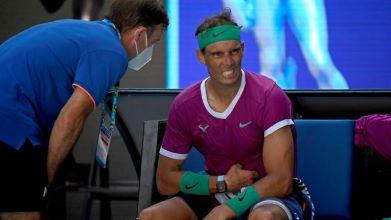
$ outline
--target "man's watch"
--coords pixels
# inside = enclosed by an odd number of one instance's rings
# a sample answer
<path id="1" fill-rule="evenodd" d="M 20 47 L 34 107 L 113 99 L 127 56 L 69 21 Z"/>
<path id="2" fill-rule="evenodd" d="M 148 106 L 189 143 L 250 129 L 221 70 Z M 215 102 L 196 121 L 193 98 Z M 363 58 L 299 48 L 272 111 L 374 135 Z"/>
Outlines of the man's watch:
<path id="1" fill-rule="evenodd" d="M 217 188 L 217 192 L 222 193 L 222 192 L 226 192 L 226 183 L 224 179 L 224 175 L 219 175 L 217 178 L 217 182 L 216 184 Z"/>

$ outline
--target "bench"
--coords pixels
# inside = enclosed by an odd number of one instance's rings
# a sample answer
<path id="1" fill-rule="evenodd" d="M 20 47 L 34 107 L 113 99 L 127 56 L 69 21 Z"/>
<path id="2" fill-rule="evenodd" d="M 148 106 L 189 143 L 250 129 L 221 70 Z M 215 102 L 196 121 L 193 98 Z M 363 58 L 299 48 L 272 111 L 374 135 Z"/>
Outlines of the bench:
<path id="1" fill-rule="evenodd" d="M 298 161 L 298 176 L 303 179 L 311 194 L 316 210 L 316 219 L 351 219 L 352 215 L 351 206 L 352 187 L 354 138 L 353 134 L 354 130 L 354 120 L 337 120 L 299 119 L 294 121 L 297 129 Z M 158 153 L 164 133 L 166 124 L 166 120 L 150 120 L 144 122 L 144 130 L 141 169 L 138 212 L 154 203 L 166 198 L 158 193 L 155 184 L 155 174 L 157 163 Z M 193 148 L 183 167 L 186 170 L 199 171 L 204 169 L 203 164 L 203 159 L 199 152 Z"/>

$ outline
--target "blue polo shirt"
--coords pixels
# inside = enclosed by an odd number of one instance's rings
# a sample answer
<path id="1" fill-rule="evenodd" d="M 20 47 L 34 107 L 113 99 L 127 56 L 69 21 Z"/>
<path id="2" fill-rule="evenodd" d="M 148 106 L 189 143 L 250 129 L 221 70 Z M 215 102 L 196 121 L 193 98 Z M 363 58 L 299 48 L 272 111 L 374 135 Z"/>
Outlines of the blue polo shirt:
<path id="1" fill-rule="evenodd" d="M 128 61 L 127 53 L 121 44 L 114 28 L 102 22 L 91 22 L 67 19 L 37 25 L 14 36 L 0 46 L 0 141 L 5 143 L 17 149 L 28 139 L 35 145 L 47 146 L 53 125 L 60 111 L 74 91 L 75 86 L 81 88 L 91 99 L 95 106 L 103 99 L 106 94 L 123 75 L 127 69 Z"/>

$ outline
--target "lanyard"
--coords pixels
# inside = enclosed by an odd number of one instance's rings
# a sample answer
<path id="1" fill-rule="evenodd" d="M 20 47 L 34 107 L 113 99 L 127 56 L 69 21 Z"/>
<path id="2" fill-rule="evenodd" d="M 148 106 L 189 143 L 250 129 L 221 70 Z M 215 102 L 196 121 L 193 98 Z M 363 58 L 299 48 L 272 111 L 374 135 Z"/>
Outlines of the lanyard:
<path id="1" fill-rule="evenodd" d="M 116 118 L 116 113 L 118 102 L 119 84 L 118 82 L 114 87 L 113 89 L 114 93 L 114 95 L 112 99 L 112 106 L 110 118 L 110 129 L 112 132 L 115 126 Z M 105 19 L 101 21 L 103 22 L 103 24 L 110 26 L 115 30 L 118 36 L 119 40 L 121 40 L 121 36 L 119 31 L 112 21 Z M 103 124 L 105 121 L 105 115 L 106 113 L 105 108 L 104 106 L 107 100 L 105 99 L 103 103 L 101 115 L 101 123 Z"/>
<path id="2" fill-rule="evenodd" d="M 98 162 L 102 167 L 106 167 L 107 158 L 110 145 L 113 133 L 114 128 L 116 124 L 116 113 L 118 104 L 119 86 L 119 82 L 114 85 L 113 89 L 114 95 L 112 96 L 110 120 L 110 124 L 108 128 L 105 123 L 106 109 L 105 107 L 108 101 L 106 97 L 101 104 L 101 121 L 96 153 L 96 158 Z M 110 26 L 115 29 L 119 39 L 122 39 L 118 30 L 112 22 L 108 20 L 102 20 L 103 24 Z"/>
<path id="3" fill-rule="evenodd" d="M 105 122 L 105 117 L 106 113 L 105 109 L 105 105 L 107 102 L 106 98 L 101 105 L 102 109 L 101 114 L 101 122 L 99 134 L 98 139 L 96 154 L 96 159 L 101 167 L 105 168 L 106 166 L 107 158 L 110 145 L 113 133 L 114 128 L 116 123 L 116 113 L 118 101 L 119 86 L 117 83 L 114 88 L 114 94 L 112 98 L 112 102 L 110 120 L 110 124 L 109 128 L 106 127 Z"/>
<path id="4" fill-rule="evenodd" d="M 111 112 L 110 117 L 110 124 L 109 128 L 112 132 L 114 128 L 116 123 L 116 114 L 118 103 L 119 87 L 118 83 L 117 85 L 115 85 L 113 89 L 114 93 L 114 94 L 112 98 Z M 101 124 L 102 126 L 105 122 L 105 117 L 106 113 L 105 106 L 104 106 L 107 100 L 105 99 L 101 107 L 102 111 L 101 112 Z"/>
<path id="5" fill-rule="evenodd" d="M 105 19 L 101 21 L 104 22 L 102 23 L 112 27 L 116 32 L 118 36 L 119 40 L 121 40 L 121 36 L 119 31 L 112 21 Z"/>

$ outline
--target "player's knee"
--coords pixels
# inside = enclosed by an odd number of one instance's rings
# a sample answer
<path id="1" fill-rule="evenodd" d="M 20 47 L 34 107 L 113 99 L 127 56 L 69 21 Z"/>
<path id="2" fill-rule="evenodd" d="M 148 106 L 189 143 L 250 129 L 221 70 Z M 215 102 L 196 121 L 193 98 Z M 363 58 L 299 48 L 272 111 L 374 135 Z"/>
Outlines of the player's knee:
<path id="1" fill-rule="evenodd" d="M 258 209 L 260 210 L 255 210 L 252 212 L 250 214 L 248 219 L 251 220 L 260 220 L 258 219 L 267 220 L 272 220 L 274 219 L 273 214 L 271 210 L 263 209 Z"/>
<path id="2" fill-rule="evenodd" d="M 146 220 L 157 219 L 153 217 L 156 215 L 155 210 L 151 209 L 152 208 L 148 208 L 143 210 L 142 210 L 139 215 L 137 219 L 142 220 Z"/>
<path id="3" fill-rule="evenodd" d="M 261 220 L 259 219 L 266 220 L 285 219 L 286 215 L 282 215 L 285 214 L 278 209 L 278 208 L 271 205 L 266 205 L 255 208 L 252 212 L 251 212 L 248 219 L 251 220 Z"/>

